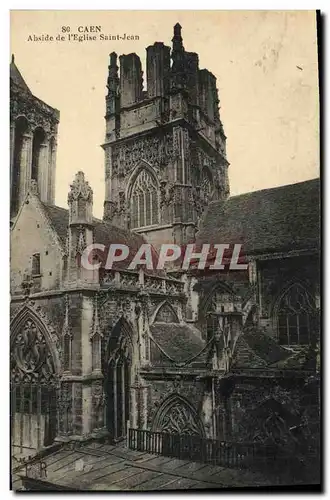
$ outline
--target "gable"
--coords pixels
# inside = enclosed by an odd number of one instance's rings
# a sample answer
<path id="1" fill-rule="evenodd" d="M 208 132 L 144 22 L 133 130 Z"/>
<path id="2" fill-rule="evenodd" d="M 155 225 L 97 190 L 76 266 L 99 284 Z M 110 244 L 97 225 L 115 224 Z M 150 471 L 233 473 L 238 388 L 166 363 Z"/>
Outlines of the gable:
<path id="1" fill-rule="evenodd" d="M 54 230 L 48 218 L 45 214 L 41 204 L 37 198 L 28 195 L 17 216 L 11 232 L 11 249 L 10 253 L 11 265 L 11 287 L 12 293 L 21 293 L 21 284 L 23 279 L 32 272 L 32 263 L 33 255 L 40 254 L 40 276 L 34 280 L 37 291 L 54 289 L 59 287 L 61 280 L 62 261 L 63 247 L 58 236 Z"/>

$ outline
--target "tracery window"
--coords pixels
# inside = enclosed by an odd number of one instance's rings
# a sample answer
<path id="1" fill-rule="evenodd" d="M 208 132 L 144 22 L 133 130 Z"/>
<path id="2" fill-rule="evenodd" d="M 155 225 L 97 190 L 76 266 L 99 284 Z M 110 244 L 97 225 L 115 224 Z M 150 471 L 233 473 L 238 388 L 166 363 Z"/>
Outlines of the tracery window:
<path id="1" fill-rule="evenodd" d="M 150 173 L 146 170 L 142 170 L 137 177 L 134 184 L 131 195 L 131 228 L 136 228 L 158 224 L 159 220 L 158 199 L 158 194 L 156 181 Z"/>
<path id="2" fill-rule="evenodd" d="M 161 406 L 158 411 L 153 422 L 153 429 L 161 432 L 173 434 L 203 435 L 203 430 L 202 425 L 195 411 L 185 399 L 180 396 L 170 396 Z"/>
<path id="3" fill-rule="evenodd" d="M 311 339 L 312 318 L 313 306 L 311 297 L 305 289 L 300 285 L 296 284 L 296 285 L 291 286 L 281 298 L 277 310 L 277 318 L 278 340 L 280 344 L 289 346 L 296 345 L 305 345 L 310 343 Z"/>
<path id="4" fill-rule="evenodd" d="M 26 316 L 14 337 L 11 344 L 11 415 L 12 445 L 14 454 L 26 453 L 30 450 L 37 450 L 52 443 L 56 435 L 57 422 L 56 401 L 56 384 L 54 363 L 42 329 L 33 318 Z"/>

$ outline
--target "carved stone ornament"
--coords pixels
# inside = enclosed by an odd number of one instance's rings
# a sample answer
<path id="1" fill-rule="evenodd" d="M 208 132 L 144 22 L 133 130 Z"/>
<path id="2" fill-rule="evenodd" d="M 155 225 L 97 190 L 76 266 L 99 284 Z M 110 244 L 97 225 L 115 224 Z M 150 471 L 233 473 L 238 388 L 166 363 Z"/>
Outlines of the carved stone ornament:
<path id="1" fill-rule="evenodd" d="M 79 229 L 79 235 L 77 240 L 76 253 L 78 253 L 82 255 L 87 245 L 86 244 L 85 230 L 84 230 L 83 226 L 80 226 Z"/>
<path id="2" fill-rule="evenodd" d="M 93 199 L 93 193 L 92 189 L 87 181 L 85 181 L 85 177 L 83 172 L 79 171 L 76 175 L 74 180 L 70 187 L 70 191 L 68 195 L 68 202 L 77 201 L 75 200 L 81 199 L 85 201 L 92 203 Z"/>
<path id="3" fill-rule="evenodd" d="M 174 187 L 173 183 L 169 183 L 165 180 L 162 180 L 160 184 L 160 206 L 167 206 L 173 201 L 174 193 Z"/>
<path id="4" fill-rule="evenodd" d="M 157 429 L 163 432 L 172 434 L 176 434 L 201 435 L 201 428 L 197 420 L 197 418 L 192 412 L 188 405 L 184 404 L 181 400 L 174 400 L 172 405 L 168 408 L 159 416 L 158 420 Z"/>
<path id="5" fill-rule="evenodd" d="M 92 325 L 90 333 L 90 339 L 91 341 L 94 337 L 99 336 L 100 338 L 103 337 L 103 334 L 100 327 L 99 317 L 98 306 L 98 300 L 96 296 L 94 300 L 94 305 L 93 318 Z"/>
<path id="6" fill-rule="evenodd" d="M 131 141 L 125 143 L 112 148 L 112 175 L 125 175 L 134 169 L 141 160 L 144 160 L 150 164 L 154 168 L 158 169 L 163 165 L 167 164 L 173 157 L 173 135 L 169 133 L 161 138 L 157 136 L 149 136 Z"/>
<path id="7" fill-rule="evenodd" d="M 42 322 L 45 326 L 50 337 L 51 342 L 53 343 L 56 350 L 60 357 L 62 353 L 62 349 L 59 335 L 47 313 L 39 304 L 29 298 L 28 297 L 26 302 L 19 310 L 15 316 L 11 324 L 13 325 L 17 322 L 19 322 L 19 318 L 23 317 L 26 313 L 27 316 L 31 311 L 31 315 L 37 316 Z M 13 328 L 11 325 L 11 329 Z"/>
<path id="8" fill-rule="evenodd" d="M 13 382 L 18 383 L 34 383 L 47 384 L 55 379 L 55 369 L 51 353 L 49 349 L 44 335 L 42 331 L 32 319 L 27 318 L 16 335 L 11 348 L 11 377 Z"/>
<path id="9" fill-rule="evenodd" d="M 36 196 L 40 195 L 39 194 L 38 189 L 38 184 L 36 180 L 35 179 L 31 179 L 30 184 L 30 193 Z"/>

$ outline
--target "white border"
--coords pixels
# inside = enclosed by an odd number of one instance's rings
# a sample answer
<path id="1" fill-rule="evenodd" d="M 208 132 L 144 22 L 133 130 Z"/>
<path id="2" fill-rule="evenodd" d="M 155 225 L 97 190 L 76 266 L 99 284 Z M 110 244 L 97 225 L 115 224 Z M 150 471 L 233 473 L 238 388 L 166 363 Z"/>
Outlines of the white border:
<path id="1" fill-rule="evenodd" d="M 3 498 L 7 498 L 13 494 L 9 492 L 9 399 L 8 392 L 9 384 L 9 242 L 9 232 L 8 228 L 9 214 L 9 115 L 8 111 L 9 93 L 9 83 L 8 72 L 10 56 L 9 39 L 9 10 L 166 10 L 158 7 L 159 3 L 145 0 L 137 3 L 132 0 L 123 0 L 115 4 L 105 0 L 95 0 L 88 2 L 81 0 L 60 0 L 48 2 L 37 0 L 27 2 L 3 0 L 0 7 L 0 41 L 2 49 L 0 53 L 1 61 L 1 90 L 0 94 L 2 115 L 0 123 L 1 131 L 1 181 L 0 185 L 1 193 L 1 208 L 0 212 L 1 230 L 1 260 L 2 264 L 1 281 L 1 334 L 0 365 L 2 369 L 1 386 L 2 403 L 1 408 L 0 443 L 1 463 L 0 492 Z M 168 0 L 163 5 L 168 10 L 234 10 L 311 10 L 320 9 L 325 16 L 329 12 L 328 3 L 324 0 L 318 2 L 318 6 L 312 1 L 280 1 L 274 2 L 263 0 L 248 2 L 233 0 L 214 1 L 204 0 L 203 2 Z M 329 203 L 327 203 L 327 192 L 330 196 L 329 177 L 325 174 L 327 169 L 326 156 L 324 150 L 323 181 L 324 203 L 326 222 L 323 228 L 329 227 L 330 213 Z M 329 348 L 330 342 L 325 341 L 329 328 L 326 311 L 330 311 L 330 299 L 328 294 L 323 304 L 325 317 L 323 337 L 327 352 L 323 354 L 323 362 L 326 366 L 326 358 L 329 359 Z M 324 56 L 323 67 L 326 71 L 323 76 L 323 90 L 325 94 L 329 65 L 329 49 L 326 34 L 324 32 L 324 45 L 323 50 Z M 326 487 L 330 468 L 329 459 L 324 462 L 324 482 Z M 327 420 L 329 398 L 326 398 L 323 410 L 323 422 L 326 426 Z M 329 130 L 325 128 L 323 138 L 323 148 L 330 143 Z M 323 270 L 324 285 L 328 285 L 329 271 L 326 264 Z M 325 253 L 327 257 L 329 230 L 324 235 Z M 234 494 L 220 493 L 222 497 L 232 498 Z M 323 108 L 323 122 L 328 117 Z M 120 9 L 109 9 L 119 5 Z M 324 386 L 324 397 L 327 392 Z M 328 437 L 329 431 L 324 437 Z M 327 445 L 325 451 L 329 449 Z"/>

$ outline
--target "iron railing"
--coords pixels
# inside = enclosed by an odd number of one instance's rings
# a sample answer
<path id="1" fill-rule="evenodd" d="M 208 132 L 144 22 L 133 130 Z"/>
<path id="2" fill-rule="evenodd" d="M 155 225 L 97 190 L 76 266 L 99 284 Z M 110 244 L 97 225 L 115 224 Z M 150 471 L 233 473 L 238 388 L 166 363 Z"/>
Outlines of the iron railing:
<path id="1" fill-rule="evenodd" d="M 236 468 L 245 467 L 266 461 L 269 463 L 277 458 L 273 447 L 252 443 L 228 442 L 210 439 L 196 435 L 176 434 L 129 428 L 128 445 L 130 449 L 171 457 L 223 466 Z"/>

